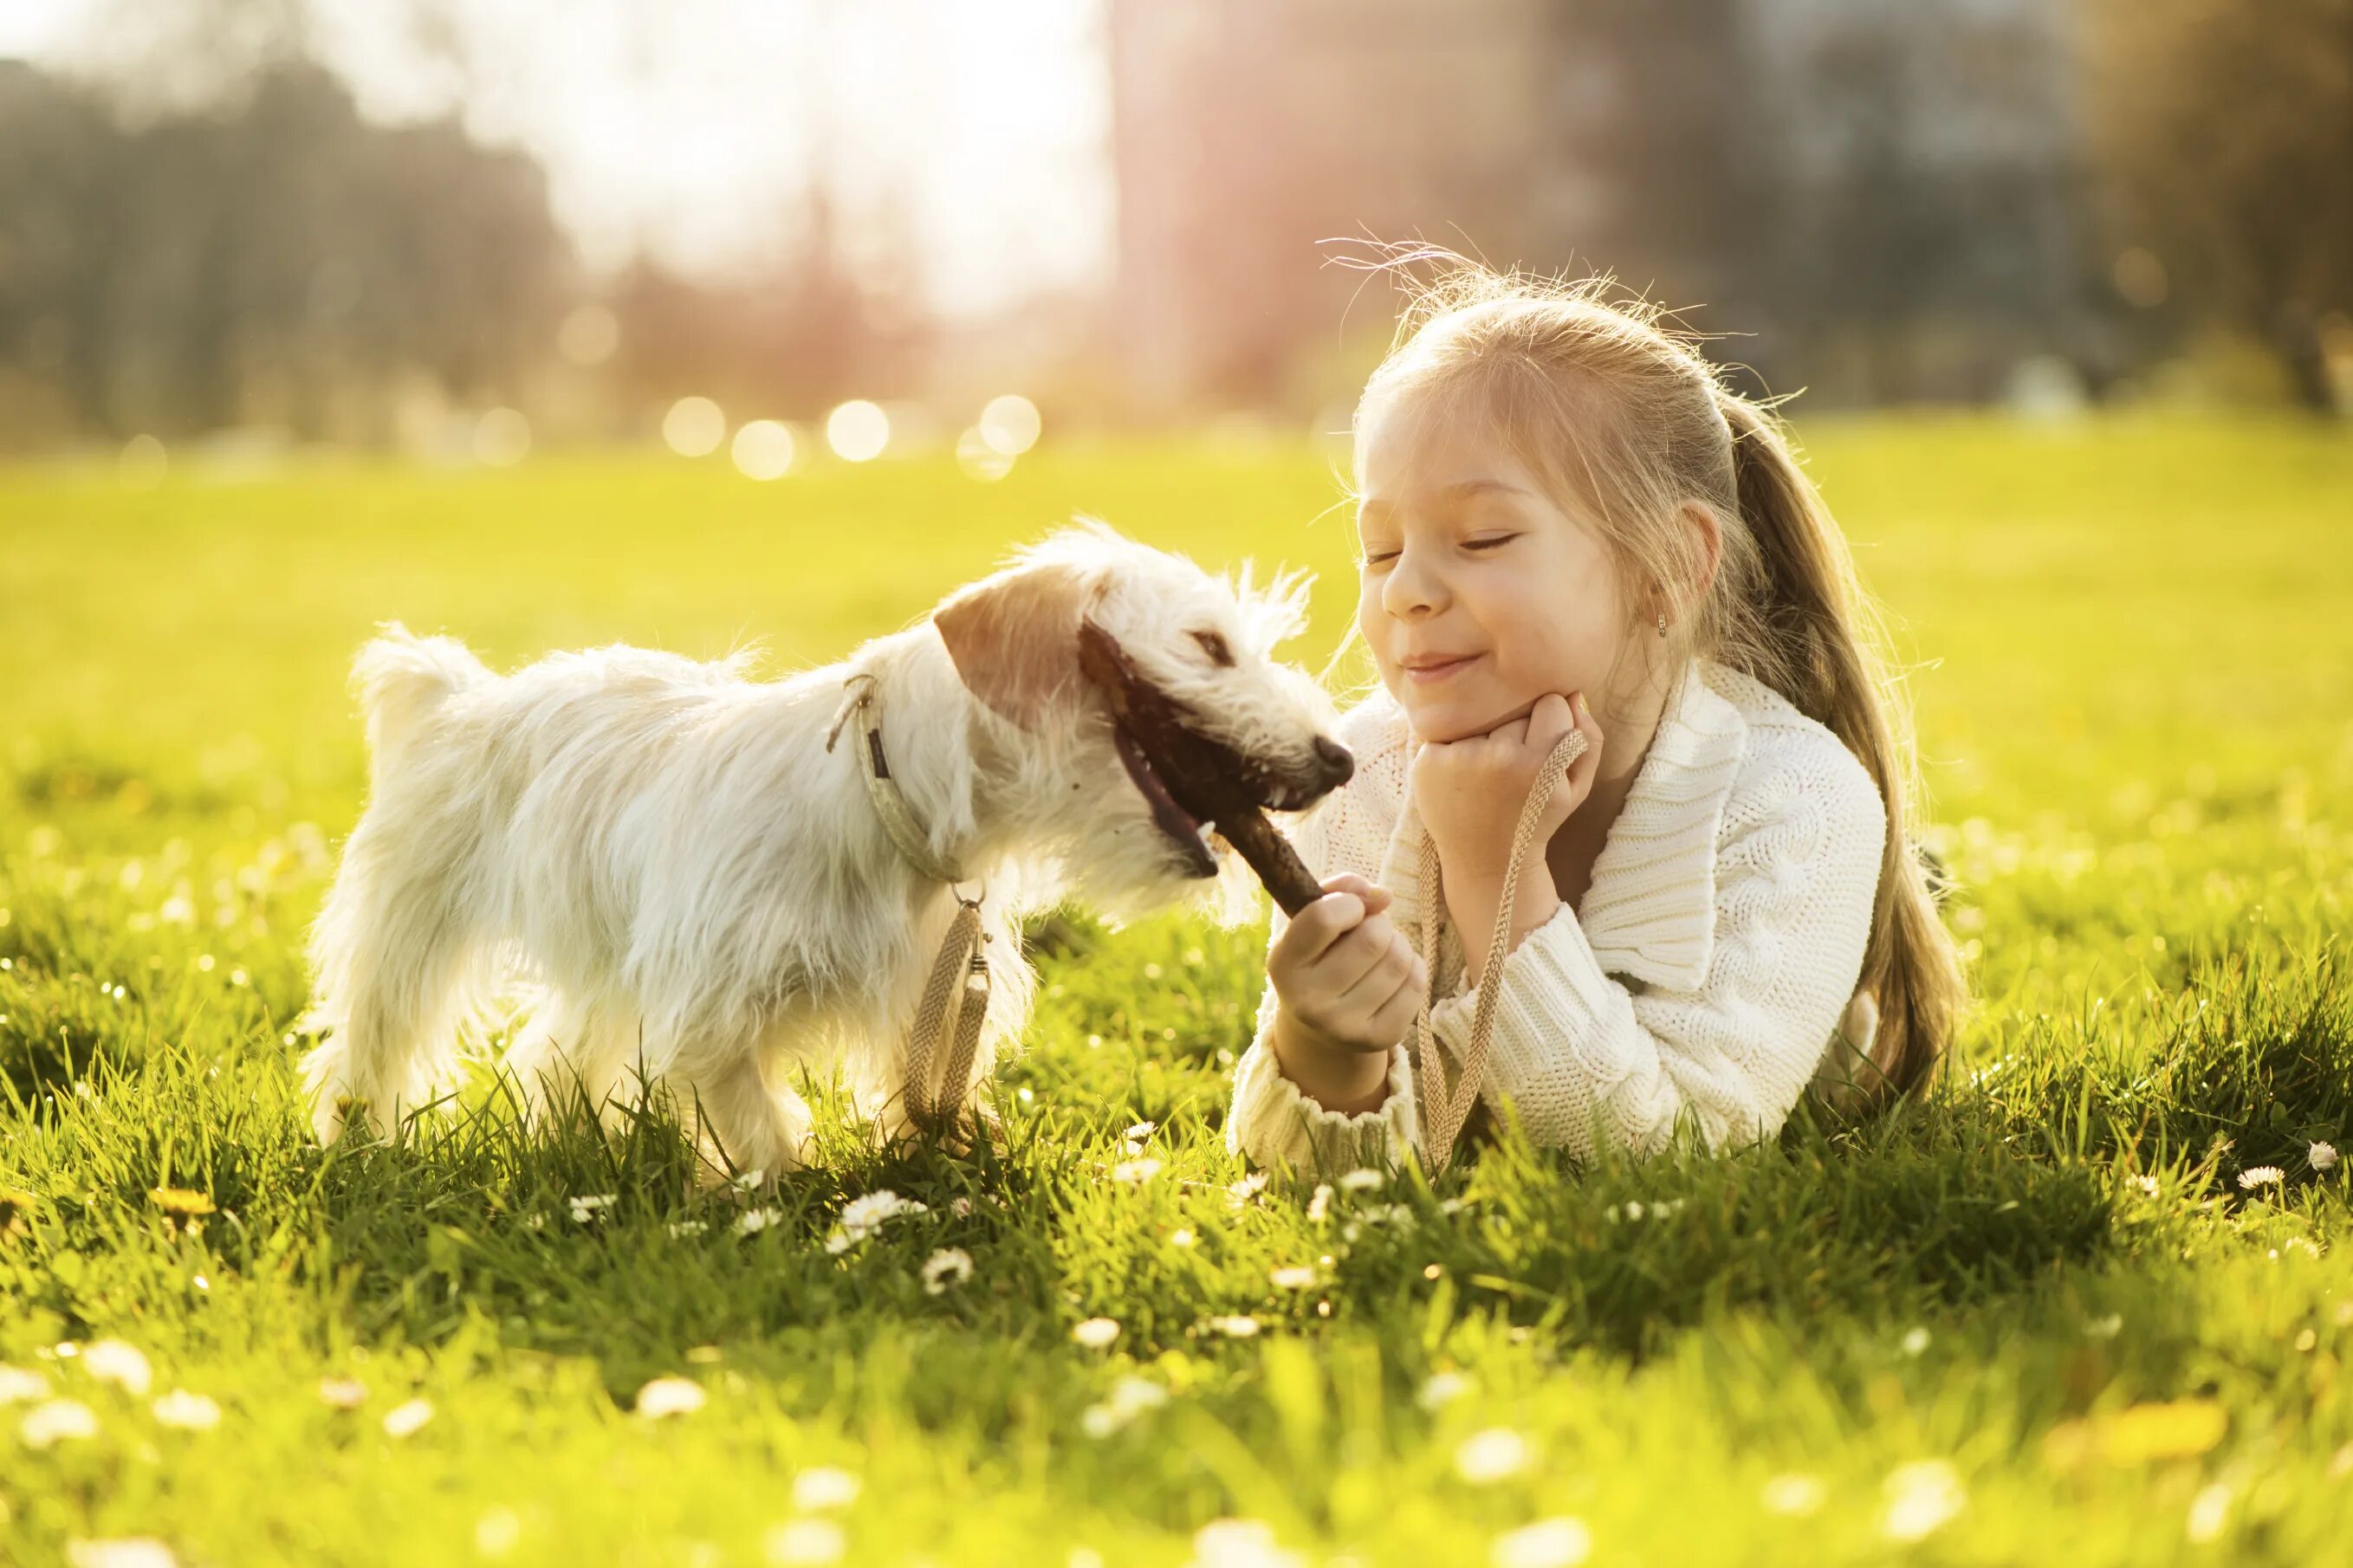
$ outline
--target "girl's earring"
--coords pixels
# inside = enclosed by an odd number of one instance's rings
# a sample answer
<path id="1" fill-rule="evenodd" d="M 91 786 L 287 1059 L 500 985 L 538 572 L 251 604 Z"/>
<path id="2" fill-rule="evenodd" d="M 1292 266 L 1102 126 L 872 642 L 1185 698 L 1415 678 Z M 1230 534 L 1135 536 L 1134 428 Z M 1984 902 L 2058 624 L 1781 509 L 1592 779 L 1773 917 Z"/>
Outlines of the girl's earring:
<path id="1" fill-rule="evenodd" d="M 1668 636 L 1668 621 L 1662 610 L 1658 615 L 1656 623 L 1659 635 L 1662 638 Z"/>

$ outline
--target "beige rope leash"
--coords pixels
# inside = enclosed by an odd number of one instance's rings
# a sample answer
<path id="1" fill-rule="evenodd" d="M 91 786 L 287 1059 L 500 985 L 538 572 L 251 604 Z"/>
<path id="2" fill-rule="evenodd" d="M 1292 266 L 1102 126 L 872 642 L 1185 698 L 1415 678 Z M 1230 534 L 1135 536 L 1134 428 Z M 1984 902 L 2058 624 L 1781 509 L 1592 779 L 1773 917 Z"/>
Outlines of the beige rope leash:
<path id="1" fill-rule="evenodd" d="M 979 1032 L 986 1017 L 991 974 L 981 946 L 994 937 L 982 930 L 980 910 L 987 889 L 968 899 L 954 887 L 966 879 L 960 862 L 934 853 L 914 813 L 891 773 L 882 742 L 874 674 L 863 671 L 848 678 L 844 700 L 827 732 L 825 748 L 829 753 L 852 716 L 860 721 L 862 744 L 857 747 L 870 798 L 889 838 L 918 874 L 948 884 L 959 905 L 926 982 L 909 1036 L 904 1102 L 912 1121 L 934 1135 L 952 1129 L 969 1094 Z M 936 1094 L 932 1086 L 933 1066 L 941 1037 L 954 1029 L 947 1061 Z"/>
<path id="2" fill-rule="evenodd" d="M 1433 1177 L 1450 1164 L 1454 1143 L 1478 1099 L 1500 987 L 1499 978 L 1508 949 L 1521 864 L 1533 847 L 1542 812 L 1575 760 L 1588 748 L 1582 731 L 1572 730 L 1561 738 L 1540 769 L 1516 824 L 1485 969 L 1481 977 L 1461 1070 L 1450 1090 L 1430 1022 L 1438 982 L 1437 942 L 1443 899 L 1437 849 L 1425 827 L 1419 848 L 1420 906 L 1418 935 L 1429 985 L 1414 1020 L 1414 1067 L 1422 1088 L 1425 1158 Z"/>

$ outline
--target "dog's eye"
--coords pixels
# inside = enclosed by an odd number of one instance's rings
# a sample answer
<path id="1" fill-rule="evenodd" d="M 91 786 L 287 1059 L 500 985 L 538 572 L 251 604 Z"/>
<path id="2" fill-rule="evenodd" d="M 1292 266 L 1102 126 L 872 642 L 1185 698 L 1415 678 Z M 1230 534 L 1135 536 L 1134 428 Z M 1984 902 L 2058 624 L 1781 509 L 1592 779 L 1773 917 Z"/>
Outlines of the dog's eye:
<path id="1" fill-rule="evenodd" d="M 1215 664 L 1222 668 L 1231 668 L 1235 662 L 1228 645 L 1220 634 L 1212 630 L 1200 630 L 1191 634 Z"/>

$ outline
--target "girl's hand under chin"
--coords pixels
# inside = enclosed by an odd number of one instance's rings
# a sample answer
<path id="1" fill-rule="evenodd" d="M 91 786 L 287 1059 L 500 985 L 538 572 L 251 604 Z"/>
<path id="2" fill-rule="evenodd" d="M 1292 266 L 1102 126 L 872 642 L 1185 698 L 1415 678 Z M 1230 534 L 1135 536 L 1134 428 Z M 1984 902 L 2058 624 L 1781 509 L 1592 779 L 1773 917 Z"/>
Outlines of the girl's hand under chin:
<path id="1" fill-rule="evenodd" d="M 1545 762 L 1564 735 L 1577 729 L 1588 742 L 1540 814 L 1539 829 L 1521 869 L 1517 902 L 1534 910 L 1557 903 L 1545 856 L 1552 837 L 1591 794 L 1604 739 L 1580 692 L 1572 699 L 1550 692 L 1538 700 L 1526 717 L 1505 723 L 1487 734 L 1420 745 L 1410 765 L 1412 789 L 1420 816 L 1439 853 L 1448 905 L 1467 927 L 1465 905 L 1484 901 L 1489 923 L 1501 890 L 1520 813 Z"/>

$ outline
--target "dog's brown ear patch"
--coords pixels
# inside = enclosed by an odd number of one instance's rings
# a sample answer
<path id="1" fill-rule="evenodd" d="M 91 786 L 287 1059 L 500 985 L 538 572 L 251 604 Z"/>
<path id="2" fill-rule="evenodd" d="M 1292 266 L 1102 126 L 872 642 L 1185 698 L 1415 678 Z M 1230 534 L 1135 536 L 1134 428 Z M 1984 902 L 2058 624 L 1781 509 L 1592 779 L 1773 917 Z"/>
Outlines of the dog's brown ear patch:
<path id="1" fill-rule="evenodd" d="M 1077 626 L 1092 598 L 1086 576 L 1071 566 L 1043 563 L 997 574 L 956 593 L 934 612 L 933 620 L 965 686 L 991 710 L 1025 729 L 1036 729 L 1060 688 L 1078 681 Z"/>

